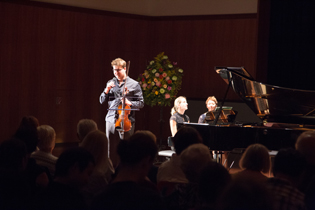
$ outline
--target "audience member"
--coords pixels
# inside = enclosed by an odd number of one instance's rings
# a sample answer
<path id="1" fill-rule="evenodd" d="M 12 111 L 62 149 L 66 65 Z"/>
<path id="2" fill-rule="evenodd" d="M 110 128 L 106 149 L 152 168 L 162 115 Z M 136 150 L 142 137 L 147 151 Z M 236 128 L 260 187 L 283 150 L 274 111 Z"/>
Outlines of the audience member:
<path id="1" fill-rule="evenodd" d="M 208 147 L 201 143 L 196 143 L 198 144 L 193 144 L 188 147 L 181 153 L 180 158 L 181 161 L 180 166 L 185 175 L 188 180 L 188 183 L 180 183 L 176 184 L 173 191 L 168 195 L 164 197 L 168 209 L 183 210 L 200 207 L 201 202 L 198 194 L 199 188 L 198 189 L 200 175 L 202 170 L 206 167 L 208 163 L 212 161 L 212 156 Z"/>
<path id="2" fill-rule="evenodd" d="M 35 151 L 38 141 L 38 137 L 37 128 L 39 125 L 38 121 L 35 117 L 31 116 L 27 116 L 22 118 L 21 122 L 13 138 L 17 138 L 21 140 L 25 143 L 27 150 L 27 158 L 28 158 L 26 170 L 26 175 L 32 188 L 33 192 L 35 192 L 39 189 L 43 187 L 46 187 L 51 180 L 51 176 L 49 170 L 45 167 L 41 166 L 36 163 L 35 159 L 31 158 L 31 153 Z"/>
<path id="3" fill-rule="evenodd" d="M 147 176 L 152 183 L 154 183 L 155 187 L 157 184 L 157 175 L 159 166 L 157 166 L 153 163 L 149 171 Z M 147 134 L 151 135 L 151 136 L 154 140 L 155 143 L 157 143 L 157 141 L 156 136 L 152 133 L 150 132 L 144 131 L 148 133 Z M 135 131 L 138 132 L 143 132 L 143 130 L 137 130 L 139 131 Z"/>
<path id="4" fill-rule="evenodd" d="M 270 171 L 271 161 L 268 149 L 263 145 L 261 144 L 253 144 L 249 146 L 248 146 L 240 159 L 239 166 L 243 170 L 232 175 L 232 178 L 243 177 L 252 177 L 261 182 L 263 181 L 267 181 L 267 177 L 262 173 L 266 173 Z"/>
<path id="5" fill-rule="evenodd" d="M 158 170 L 157 178 L 157 182 L 161 185 L 163 185 L 164 184 L 160 182 L 182 183 L 188 183 L 188 181 L 185 175 L 181 169 L 180 166 L 180 156 L 181 152 L 187 148 L 189 146 L 196 143 L 202 143 L 202 139 L 197 130 L 191 127 L 187 127 L 185 126 L 178 130 L 173 139 L 173 143 L 175 150 L 175 154 L 172 155 L 171 159 L 166 161 L 161 164 Z"/>
<path id="6" fill-rule="evenodd" d="M 33 116 L 27 116 L 23 117 L 16 132 L 15 131 L 14 137 L 23 140 L 27 148 L 28 154 L 31 154 L 31 152 L 35 151 L 37 146 L 38 140 L 37 128 L 39 125 L 38 119 Z"/>
<path id="7" fill-rule="evenodd" d="M 79 142 L 82 142 L 85 137 L 89 132 L 93 131 L 98 130 L 98 128 L 97 124 L 94 120 L 90 119 L 82 119 L 78 122 L 77 127 L 77 136 L 79 140 Z"/>
<path id="8" fill-rule="evenodd" d="M 306 159 L 308 163 L 308 164 L 313 165 L 315 166 L 315 154 L 314 150 L 315 146 L 315 131 L 311 130 L 312 131 L 306 131 L 301 134 L 300 135 L 297 140 L 295 146 L 295 147 Z"/>
<path id="9" fill-rule="evenodd" d="M 218 205 L 216 210 L 273 210 L 273 198 L 264 183 L 259 181 L 252 177 L 240 176 L 234 178 L 231 182 L 226 188 L 218 200 Z"/>
<path id="10" fill-rule="evenodd" d="M 274 178 L 269 178 L 267 186 L 274 199 L 274 210 L 299 210 L 306 209 L 304 198 L 304 194 L 296 188 L 299 181 L 304 170 L 306 165 L 306 161 L 304 157 L 296 150 L 292 148 L 287 149 L 283 149 L 279 150 L 274 160 L 273 169 Z"/>
<path id="11" fill-rule="evenodd" d="M 200 201 L 201 203 L 199 208 L 196 209 L 201 210 L 215 210 L 217 207 L 218 203 L 218 199 L 231 181 L 231 176 L 225 167 L 223 166 L 219 163 L 212 161 L 210 161 L 201 172 L 198 185 L 199 185 L 199 195 Z"/>
<path id="12" fill-rule="evenodd" d="M 127 140 L 121 141 L 118 146 L 117 151 L 120 158 L 120 164 L 118 173 L 112 183 L 107 186 L 104 192 L 99 195 L 93 203 L 92 209 L 101 209 L 122 210 L 129 209 L 127 210 L 164 209 L 161 197 L 158 192 L 149 187 L 147 183 L 152 183 L 148 180 L 147 175 L 152 165 L 157 153 L 158 149 L 154 138 L 156 137 L 149 131 L 138 131 Z"/>
<path id="13" fill-rule="evenodd" d="M 199 176 L 201 172 L 207 164 L 211 161 L 212 161 L 212 156 L 208 147 L 201 143 L 197 143 L 199 144 L 193 144 L 188 147 L 182 152 L 180 157 L 181 159 L 181 168 L 185 174 L 186 178 L 188 179 L 190 183 L 197 183 L 199 180 Z"/>
<path id="14" fill-rule="evenodd" d="M 90 152 L 93 156 L 95 161 L 95 166 L 93 171 L 88 181 L 88 184 L 84 187 L 83 187 L 81 191 L 85 197 L 88 204 L 89 204 L 96 194 L 100 193 L 110 182 L 114 173 L 114 169 L 111 161 L 108 156 L 108 141 L 105 133 L 98 130 L 89 132 L 83 140 L 80 146 L 84 148 Z"/>
<path id="15" fill-rule="evenodd" d="M 38 137 L 38 141 L 37 146 L 38 150 L 34 151 L 31 155 L 32 156 L 30 157 L 35 159 L 37 164 L 48 168 L 49 172 L 50 172 L 51 176 L 53 176 L 55 172 L 55 165 L 58 158 L 52 154 L 53 149 L 55 148 L 55 141 L 56 135 L 55 131 L 51 126 L 47 125 L 42 125 L 38 127 L 37 126 Z"/>
<path id="16" fill-rule="evenodd" d="M 27 161 L 27 152 L 25 144 L 21 140 L 12 138 L 12 139 L 4 141 L 0 146 L 0 209 L 6 210 L 9 209 L 22 209 L 20 210 L 28 209 L 32 195 L 30 186 L 27 179 L 25 177 L 25 172 Z"/>
<path id="17" fill-rule="evenodd" d="M 48 187 L 38 194 L 35 201 L 35 209 L 55 210 L 58 209 L 65 210 L 74 209 L 72 210 L 88 209 L 87 205 L 83 197 L 80 193 L 80 189 L 86 185 L 90 176 L 93 171 L 95 162 L 92 154 L 85 149 L 80 147 L 74 147 L 63 152 L 58 159 L 56 163 L 56 168 L 54 181 L 50 183 Z"/>
<path id="18" fill-rule="evenodd" d="M 301 134 L 298 138 L 296 142 L 295 147 L 306 159 L 307 163 L 306 169 L 305 169 L 300 183 L 299 186 L 300 191 L 304 192 L 305 194 L 305 200 L 306 204 L 308 207 L 308 209 L 315 209 L 315 151 L 315 131 L 311 130 L 313 131 L 306 131 Z"/>

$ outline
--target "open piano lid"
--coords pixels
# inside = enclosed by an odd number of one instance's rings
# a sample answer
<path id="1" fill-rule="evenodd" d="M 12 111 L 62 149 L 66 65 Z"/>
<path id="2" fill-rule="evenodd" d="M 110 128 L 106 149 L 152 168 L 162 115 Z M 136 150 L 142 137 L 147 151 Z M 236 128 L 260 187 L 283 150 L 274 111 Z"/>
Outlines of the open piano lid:
<path id="1" fill-rule="evenodd" d="M 216 72 L 219 74 L 226 83 L 231 85 L 236 94 L 254 111 L 261 120 L 274 123 L 297 124 L 300 126 L 307 127 L 315 124 L 315 91 L 295 89 L 286 88 L 282 87 L 265 84 L 255 81 L 251 75 L 246 71 L 244 67 L 215 67 Z"/>

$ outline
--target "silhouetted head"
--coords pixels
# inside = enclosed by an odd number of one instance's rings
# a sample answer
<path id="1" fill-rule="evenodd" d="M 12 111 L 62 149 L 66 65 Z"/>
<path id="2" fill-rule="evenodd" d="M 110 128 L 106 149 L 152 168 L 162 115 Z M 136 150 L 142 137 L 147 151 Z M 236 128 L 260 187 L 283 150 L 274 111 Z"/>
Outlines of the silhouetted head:
<path id="1" fill-rule="evenodd" d="M 98 130 L 98 127 L 95 121 L 91 119 L 82 119 L 78 122 L 77 127 L 77 135 L 80 141 L 82 141 L 89 132 L 93 131 Z"/>
<path id="2" fill-rule="evenodd" d="M 39 126 L 38 120 L 35 117 L 31 116 L 25 116 L 27 117 L 23 117 L 17 130 L 13 137 L 15 137 L 23 141 L 25 144 L 27 148 L 28 154 L 29 154 L 36 150 L 36 148 L 38 141 L 37 127 Z"/>
<path id="3" fill-rule="evenodd" d="M 239 165 L 241 169 L 247 169 L 255 171 L 258 171 L 266 173 L 270 170 L 270 165 L 271 165 L 270 161 L 270 157 L 268 149 L 263 145 L 261 144 L 253 144 L 249 146 L 248 146 L 242 156 L 240 160 Z"/>
<path id="4" fill-rule="evenodd" d="M 213 161 L 211 161 L 207 163 L 207 164 L 201 172 L 199 182 L 199 195 L 201 200 L 205 203 L 209 205 L 214 206 L 217 200 L 217 199 L 222 193 L 230 182 L 231 180 L 231 176 L 227 170 L 223 165 Z"/>
<path id="5" fill-rule="evenodd" d="M 54 129 L 51 126 L 47 125 L 42 125 L 37 127 L 38 137 L 38 142 L 37 146 L 41 151 L 50 152 L 54 149 L 55 145 L 56 134 Z"/>
<path id="6" fill-rule="evenodd" d="M 120 161 L 122 165 L 135 165 L 145 158 L 148 158 L 153 162 L 157 154 L 158 150 L 158 148 L 155 141 L 156 141 L 156 137 L 155 136 L 152 132 L 148 131 L 138 131 L 135 133 L 127 140 L 120 141 L 119 146 L 118 144 L 117 152 L 120 158 Z"/>
<path id="7" fill-rule="evenodd" d="M 56 163 L 55 178 L 57 180 L 63 180 L 63 183 L 74 186 L 74 187 L 78 187 L 82 186 L 88 182 L 88 179 L 92 172 L 94 168 L 95 162 L 92 154 L 85 149 L 81 147 L 75 147 L 67 150 L 62 153 L 59 157 Z"/>
<path id="8" fill-rule="evenodd" d="M 273 173 L 276 177 L 278 173 L 281 173 L 293 178 L 298 178 L 303 172 L 306 166 L 306 160 L 304 156 L 298 151 L 292 148 L 288 148 L 284 149 L 280 149 L 274 159 L 273 168 Z"/>
<path id="9" fill-rule="evenodd" d="M 196 143 L 198 144 L 193 144 L 188 147 L 181 153 L 180 158 L 181 162 L 180 166 L 186 177 L 189 181 L 190 182 L 197 182 L 199 181 L 199 177 L 201 172 L 210 161 L 212 161 L 212 156 L 208 147 L 201 143 Z"/>
<path id="10" fill-rule="evenodd" d="M 108 141 L 105 133 L 99 130 L 95 130 L 87 134 L 80 145 L 80 147 L 82 147 L 89 151 L 93 156 L 95 161 L 96 165 L 95 169 L 102 173 L 105 173 L 108 168 L 107 169 L 108 157 Z"/>
<path id="11" fill-rule="evenodd" d="M 175 151 L 177 155 L 180 155 L 182 151 L 186 149 L 189 146 L 196 143 L 202 143 L 202 138 L 199 133 L 195 128 L 187 126 L 184 126 L 180 128 L 172 139 L 174 144 Z"/>
<path id="12" fill-rule="evenodd" d="M 315 165 L 315 131 L 311 130 L 313 131 L 306 131 L 301 134 L 300 135 L 297 140 L 295 146 L 296 150 L 298 150 L 306 159 L 309 164 Z"/>

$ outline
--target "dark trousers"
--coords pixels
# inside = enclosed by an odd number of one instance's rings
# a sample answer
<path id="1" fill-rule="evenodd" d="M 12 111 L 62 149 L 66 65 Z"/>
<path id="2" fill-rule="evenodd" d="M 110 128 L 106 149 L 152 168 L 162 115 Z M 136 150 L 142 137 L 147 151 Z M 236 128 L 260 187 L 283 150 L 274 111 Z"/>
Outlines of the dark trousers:
<path id="1" fill-rule="evenodd" d="M 118 166 L 119 162 L 119 157 L 117 153 L 117 147 L 120 141 L 120 140 L 127 139 L 134 133 L 135 123 L 132 123 L 132 126 L 130 131 L 126 132 L 124 132 L 123 139 L 122 138 L 122 134 L 116 130 L 115 125 L 116 124 L 111 123 L 106 121 L 106 126 L 105 128 L 106 134 L 108 141 L 108 154 L 113 164 L 114 168 L 115 168 Z"/>

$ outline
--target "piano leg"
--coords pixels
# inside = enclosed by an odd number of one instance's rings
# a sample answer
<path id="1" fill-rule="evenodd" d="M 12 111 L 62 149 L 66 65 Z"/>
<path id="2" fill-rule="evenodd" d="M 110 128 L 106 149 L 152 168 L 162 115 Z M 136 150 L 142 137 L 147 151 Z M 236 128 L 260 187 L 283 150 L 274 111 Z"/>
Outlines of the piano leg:
<path id="1" fill-rule="evenodd" d="M 222 164 L 222 160 L 224 153 L 224 151 L 214 151 L 212 152 L 213 158 L 217 163 L 218 163 Z"/>
<path id="2" fill-rule="evenodd" d="M 232 161 L 230 164 L 228 161 L 228 157 L 230 153 L 230 151 L 212 151 L 213 157 L 214 160 L 218 163 L 222 164 L 228 171 L 232 168 L 235 163 L 235 161 Z"/>

